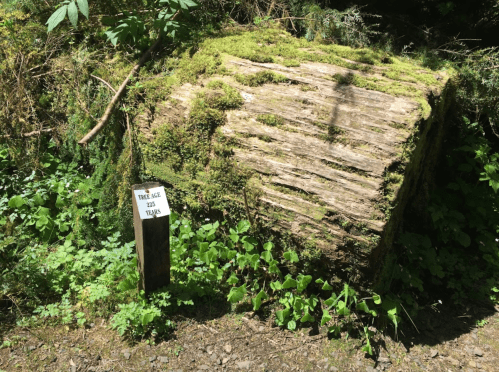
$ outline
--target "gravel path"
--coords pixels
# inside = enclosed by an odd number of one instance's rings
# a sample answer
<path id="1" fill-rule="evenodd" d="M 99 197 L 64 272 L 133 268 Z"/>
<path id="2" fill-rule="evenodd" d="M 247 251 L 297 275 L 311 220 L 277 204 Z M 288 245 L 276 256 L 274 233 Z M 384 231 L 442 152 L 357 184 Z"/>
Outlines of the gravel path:
<path id="1" fill-rule="evenodd" d="M 5 329 L 5 323 L 0 330 L 3 340 L 17 340 L 16 346 L 0 349 L 0 371 L 99 371 L 281 371 L 443 371 L 499 371 L 499 310 L 478 309 L 466 310 L 451 316 L 431 311 L 424 315 L 416 324 L 418 331 L 408 325 L 398 333 L 399 339 L 395 340 L 387 335 L 375 338 L 376 357 L 368 357 L 361 350 L 362 342 L 354 338 L 329 339 L 323 330 L 304 328 L 297 332 L 291 332 L 274 327 L 271 320 L 262 321 L 253 313 L 229 314 L 210 319 L 176 318 L 178 328 L 165 340 L 156 340 L 152 345 L 145 341 L 129 343 L 108 328 L 108 323 L 101 319 L 85 328 L 72 328 L 64 326 L 50 326 L 34 329 L 18 328 Z"/>

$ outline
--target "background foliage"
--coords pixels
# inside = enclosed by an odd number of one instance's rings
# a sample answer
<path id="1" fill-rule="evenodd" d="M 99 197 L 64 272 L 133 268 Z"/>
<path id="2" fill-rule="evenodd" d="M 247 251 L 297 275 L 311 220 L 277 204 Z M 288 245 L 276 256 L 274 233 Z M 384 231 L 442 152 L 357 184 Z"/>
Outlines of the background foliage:
<path id="1" fill-rule="evenodd" d="M 109 316 L 117 332 L 135 337 L 166 332 L 174 326 L 170 316 L 196 303 L 222 298 L 264 312 L 272 312 L 277 325 L 292 329 L 315 322 L 328 327 L 333 336 L 353 329 L 365 337 L 365 352 L 371 352 L 369 327 L 376 318 L 397 328 L 401 319 L 400 302 L 413 314 L 438 300 L 460 303 L 468 301 L 497 301 L 499 264 L 497 191 L 499 187 L 499 55 L 496 37 L 499 24 L 499 6 L 496 0 L 442 2 L 435 0 L 330 2 L 229 0 L 183 1 L 114 0 L 102 2 L 81 0 L 64 2 L 54 1 L 8 0 L 0 5 L 0 225 L 0 296 L 11 299 L 22 312 L 17 314 L 20 323 L 60 322 L 82 325 L 94 316 Z M 207 88 L 225 92 L 220 98 L 198 97 L 197 105 L 182 127 L 161 133 L 144 158 L 137 149 L 133 121 L 143 105 L 151 105 L 169 95 L 169 90 L 150 89 L 146 82 L 133 81 L 121 108 L 115 111 L 103 134 L 83 150 L 76 143 L 95 124 L 114 93 L 104 82 L 117 88 L 137 59 L 160 34 L 168 42 L 145 67 L 145 76 L 171 77 L 179 61 L 158 62 L 175 49 L 190 53 L 199 41 L 225 27 L 237 27 L 237 22 L 252 27 L 265 27 L 279 22 L 296 34 L 318 42 L 370 47 L 374 50 L 413 59 L 430 68 L 455 68 L 459 73 L 456 82 L 456 101 L 447 118 L 449 127 L 444 155 L 428 212 L 432 222 L 430 230 L 415 223 L 407 224 L 385 270 L 381 297 L 372 292 L 360 295 L 347 283 L 328 283 L 326 278 L 311 276 L 303 255 L 255 233 L 244 219 L 231 228 L 222 221 L 208 222 L 196 209 L 172 216 L 172 285 L 154 294 L 150 303 L 136 290 L 137 276 L 131 221 L 130 185 L 149 179 L 142 164 L 149 156 L 167 156 L 172 165 L 186 172 L 200 171 L 210 153 L 209 140 L 224 119 L 223 111 L 240 106 L 242 97 L 221 82 Z M 200 145 L 198 149 L 180 148 L 176 145 L 183 136 L 196 136 Z M 244 174 L 228 173 L 230 164 L 221 159 L 218 174 L 244 178 Z M 352 323 L 352 312 L 357 312 L 358 321 Z M 223 155 L 225 147 L 213 150 Z"/>

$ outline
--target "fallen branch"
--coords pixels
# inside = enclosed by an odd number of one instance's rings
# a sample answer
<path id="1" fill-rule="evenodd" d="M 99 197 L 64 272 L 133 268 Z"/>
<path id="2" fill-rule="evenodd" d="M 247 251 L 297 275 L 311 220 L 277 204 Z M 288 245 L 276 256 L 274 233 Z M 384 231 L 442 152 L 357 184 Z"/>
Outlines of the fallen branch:
<path id="1" fill-rule="evenodd" d="M 18 136 L 19 137 L 31 137 L 36 135 L 40 135 L 42 133 L 46 133 L 51 132 L 56 128 L 46 128 L 48 129 L 43 129 L 26 133 L 23 133 Z M 10 135 L 2 135 L 0 138 L 12 138 L 12 136 Z M 14 138 L 17 138 L 15 135 Z"/>
<path id="2" fill-rule="evenodd" d="M 108 105 L 105 111 L 98 124 L 77 143 L 83 147 L 93 140 L 93 139 L 108 122 L 113 111 L 117 103 L 125 91 L 126 87 L 130 81 L 138 72 L 140 68 L 146 61 L 149 57 L 152 52 L 160 43 L 161 37 L 159 36 L 155 43 L 149 48 L 139 61 L 133 68 L 127 77 L 120 86 L 116 93 Z"/>

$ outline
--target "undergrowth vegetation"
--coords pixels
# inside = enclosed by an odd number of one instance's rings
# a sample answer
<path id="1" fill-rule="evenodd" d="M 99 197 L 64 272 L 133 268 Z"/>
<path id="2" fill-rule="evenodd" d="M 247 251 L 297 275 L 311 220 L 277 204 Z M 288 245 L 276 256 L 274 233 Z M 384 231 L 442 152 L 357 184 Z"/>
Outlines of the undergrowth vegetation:
<path id="1" fill-rule="evenodd" d="M 0 300 L 8 299 L 19 325 L 34 326 L 46 323 L 59 323 L 83 326 L 96 317 L 107 317 L 119 334 L 137 338 L 166 334 L 174 328 L 173 315 L 210 301 L 227 299 L 235 311 L 252 309 L 275 319 L 276 325 L 293 330 L 313 324 L 325 326 L 332 335 L 356 333 L 365 339 L 364 351 L 372 354 L 372 325 L 392 324 L 396 332 L 402 317 L 402 304 L 410 316 L 439 298 L 457 305 L 466 301 L 498 300 L 499 251 L 498 246 L 499 132 L 498 49 L 484 49 L 435 64 L 422 57 L 396 56 L 391 49 L 368 46 L 376 26 L 365 23 L 356 7 L 342 12 L 317 7 L 276 4 L 273 13 L 285 17 L 293 7 L 296 15 L 308 15 L 295 24 L 309 39 L 293 37 L 250 2 L 203 4 L 198 14 L 203 29 L 193 28 L 188 38 L 180 23 L 173 22 L 174 10 L 182 7 L 186 23 L 196 6 L 192 1 L 155 2 L 169 9 L 144 19 L 116 16 L 86 19 L 89 14 L 118 14 L 117 2 L 90 3 L 90 11 L 78 1 L 83 18 L 76 24 L 74 0 L 64 4 L 49 24 L 50 35 L 43 26 L 54 10 L 54 2 L 10 1 L 0 6 L 0 196 Z M 428 210 L 432 223 L 424 228 L 408 216 L 397 246 L 389 257 L 377 294 L 371 290 L 356 291 L 353 283 L 336 283 L 314 272 L 310 250 L 298 251 L 294 245 L 250 224 L 250 215 L 241 200 L 243 191 L 252 206 L 258 207 L 258 191 L 248 184 L 252 172 L 233 159 L 235 142 L 221 131 L 229 110 L 239 109 L 245 101 L 235 86 L 292 83 L 286 76 L 266 71 L 243 75 L 225 65 L 227 54 L 258 63 L 273 63 L 296 68 L 307 62 L 320 62 L 363 72 L 359 75 L 334 74 L 330 80 L 415 99 L 421 104 L 420 117 L 427 118 L 431 109 L 423 93 L 445 84 L 431 68 L 437 65 L 453 78 L 457 97 L 446 149 Z M 171 285 L 155 292 L 148 298 L 136 288 L 139 278 L 132 232 L 130 185 L 155 178 L 168 180 L 166 191 L 174 212 L 171 217 Z M 211 79 L 196 95 L 186 117 L 179 115 L 153 130 L 151 142 L 137 135 L 134 123 L 148 110 L 153 113 L 157 102 L 169 99 L 174 87 Z M 166 44 L 134 80 L 103 133 L 86 148 L 79 148 L 76 141 L 95 125 L 118 86 L 154 37 L 163 36 Z M 225 28 L 213 21 L 224 19 L 218 11 L 232 5 L 235 19 L 246 19 L 258 25 L 244 28 L 225 17 Z M 282 117 L 264 113 L 256 119 L 269 126 L 283 126 Z M 332 126 L 326 140 L 341 142 L 341 129 Z M 402 175 L 386 172 L 386 182 L 396 186 L 402 182 Z M 124 7 L 144 6 L 144 2 L 122 1 Z M 395 199 L 395 193 L 387 187 L 385 199 Z M 231 84 L 223 79 L 229 75 L 235 79 Z M 64 22 L 66 13 L 74 29 Z"/>

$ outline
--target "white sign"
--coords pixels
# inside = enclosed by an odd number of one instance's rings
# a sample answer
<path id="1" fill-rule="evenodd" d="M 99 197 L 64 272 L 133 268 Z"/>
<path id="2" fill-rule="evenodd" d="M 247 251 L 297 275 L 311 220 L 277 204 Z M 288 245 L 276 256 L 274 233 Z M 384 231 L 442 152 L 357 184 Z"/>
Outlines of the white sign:
<path id="1" fill-rule="evenodd" d="M 163 186 L 159 187 L 151 188 L 147 190 L 134 190 L 135 196 L 140 217 L 142 220 L 165 216 L 170 215 L 170 211 L 164 188 Z"/>

